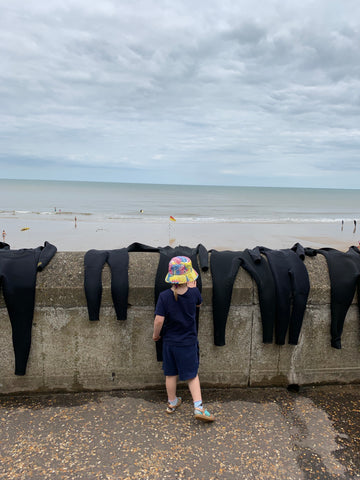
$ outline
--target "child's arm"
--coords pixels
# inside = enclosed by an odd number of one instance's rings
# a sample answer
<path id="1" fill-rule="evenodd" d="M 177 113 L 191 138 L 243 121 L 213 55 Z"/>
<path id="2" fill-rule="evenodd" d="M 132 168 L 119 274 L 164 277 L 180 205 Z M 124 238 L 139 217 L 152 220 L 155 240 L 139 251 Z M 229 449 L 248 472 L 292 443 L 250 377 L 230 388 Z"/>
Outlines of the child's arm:
<path id="1" fill-rule="evenodd" d="M 160 334 L 165 318 L 164 316 L 156 315 L 154 321 L 154 326 L 153 337 L 152 337 L 154 341 L 158 341 L 160 338 Z"/>
<path id="2" fill-rule="evenodd" d="M 195 281 L 187 282 L 187 286 L 190 288 L 194 288 L 198 286 L 197 285 L 196 279 Z M 201 303 L 195 306 L 199 308 L 201 305 Z"/>

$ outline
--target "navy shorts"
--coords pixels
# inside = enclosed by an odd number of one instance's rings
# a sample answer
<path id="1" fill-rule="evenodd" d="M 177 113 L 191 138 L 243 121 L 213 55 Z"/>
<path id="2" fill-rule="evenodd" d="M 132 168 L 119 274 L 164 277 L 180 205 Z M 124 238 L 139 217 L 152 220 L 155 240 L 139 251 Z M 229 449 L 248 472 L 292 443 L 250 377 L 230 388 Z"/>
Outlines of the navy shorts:
<path id="1" fill-rule="evenodd" d="M 163 346 L 163 368 L 165 376 L 179 376 L 179 380 L 183 381 L 192 379 L 197 376 L 199 365 L 199 353 L 198 344 L 182 346 L 167 345 L 164 341 Z"/>

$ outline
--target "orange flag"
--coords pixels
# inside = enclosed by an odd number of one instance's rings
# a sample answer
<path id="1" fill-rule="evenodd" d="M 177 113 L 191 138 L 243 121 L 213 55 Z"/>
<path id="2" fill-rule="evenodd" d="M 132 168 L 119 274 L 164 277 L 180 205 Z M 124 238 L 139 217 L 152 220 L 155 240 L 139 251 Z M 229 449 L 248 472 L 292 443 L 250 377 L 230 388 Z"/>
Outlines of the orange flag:
<path id="1" fill-rule="evenodd" d="M 176 222 L 176 219 L 172 216 L 170 216 L 170 220 L 174 222 Z"/>

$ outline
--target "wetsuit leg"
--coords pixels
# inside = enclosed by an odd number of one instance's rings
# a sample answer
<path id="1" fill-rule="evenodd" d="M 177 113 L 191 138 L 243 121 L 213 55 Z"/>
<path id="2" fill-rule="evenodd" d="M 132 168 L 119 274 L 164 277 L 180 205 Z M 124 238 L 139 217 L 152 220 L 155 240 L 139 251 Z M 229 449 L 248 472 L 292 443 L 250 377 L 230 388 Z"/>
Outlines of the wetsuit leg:
<path id="1" fill-rule="evenodd" d="M 111 270 L 111 289 L 113 302 L 118 321 L 119 320 L 126 320 L 127 316 L 128 296 L 129 291 L 128 276 L 129 257 L 127 248 L 121 248 L 123 249 L 110 250 L 107 261 Z"/>
<path id="2" fill-rule="evenodd" d="M 331 346 L 337 349 L 341 349 L 341 336 L 346 315 L 354 297 L 359 276 L 358 268 L 353 259 L 349 254 L 330 248 L 328 249 L 321 249 L 317 252 L 324 255 L 327 261 L 329 272 L 331 287 Z"/>
<path id="3" fill-rule="evenodd" d="M 276 294 L 275 285 L 272 274 L 267 259 L 261 255 L 253 256 L 251 251 L 247 249 L 241 254 L 242 262 L 241 266 L 248 272 L 255 281 L 257 285 L 263 332 L 263 343 L 272 343 L 276 314 Z"/>
<path id="4" fill-rule="evenodd" d="M 309 276 L 306 267 L 301 259 L 296 254 L 289 250 L 288 254 L 288 258 L 290 265 L 290 277 L 292 293 L 292 310 L 290 318 L 288 343 L 294 345 L 298 344 L 298 341 L 302 325 L 307 303 L 307 301 L 310 289 Z"/>
<path id="5" fill-rule="evenodd" d="M 217 346 L 225 346 L 225 337 L 226 325 L 232 297 L 233 286 L 241 261 L 239 255 L 243 252 L 223 251 L 219 252 L 214 249 L 211 254 L 210 265 L 213 285 L 212 300 L 213 310 L 214 344 Z"/>
<path id="6" fill-rule="evenodd" d="M 102 291 L 102 270 L 104 265 L 108 258 L 108 251 L 100 250 L 89 250 L 84 257 L 84 282 L 85 294 L 87 302 L 88 313 L 90 321 L 98 321 L 99 319 Z"/>
<path id="7" fill-rule="evenodd" d="M 360 316 L 360 251 L 359 247 L 353 246 L 349 248 L 349 249 L 346 253 L 352 258 L 356 266 L 357 272 L 357 302 L 359 313 Z"/>
<path id="8" fill-rule="evenodd" d="M 8 311 L 12 329 L 12 338 L 15 357 L 15 375 L 25 375 L 31 344 L 31 333 L 33 320 L 35 301 L 36 273 L 36 266 L 33 253 L 26 255 L 22 255 L 18 258 L 14 257 L 2 263 L 3 281 L 3 291 L 5 303 Z"/>
<path id="9" fill-rule="evenodd" d="M 262 249 L 268 259 L 275 283 L 276 293 L 276 306 L 275 339 L 277 345 L 285 345 L 285 339 L 290 319 L 291 303 L 291 286 L 289 274 L 289 267 L 285 253 L 279 250 Z"/>

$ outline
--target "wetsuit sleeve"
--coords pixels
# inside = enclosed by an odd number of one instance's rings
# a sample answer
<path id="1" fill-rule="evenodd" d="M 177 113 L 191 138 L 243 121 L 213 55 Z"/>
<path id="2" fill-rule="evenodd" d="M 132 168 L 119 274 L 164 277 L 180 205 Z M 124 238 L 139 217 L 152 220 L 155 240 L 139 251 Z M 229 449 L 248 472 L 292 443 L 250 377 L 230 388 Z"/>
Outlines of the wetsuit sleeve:
<path id="1" fill-rule="evenodd" d="M 47 265 L 53 257 L 57 251 L 57 248 L 53 245 L 46 241 L 44 244 L 44 247 L 40 247 L 41 251 L 40 255 L 38 259 L 37 267 L 37 271 L 42 271 Z"/>
<path id="2" fill-rule="evenodd" d="M 199 244 L 197 248 L 198 250 L 200 265 L 200 266 L 203 272 L 208 271 L 209 265 L 208 256 L 208 252 L 206 248 L 201 244 Z"/>
<path id="3" fill-rule="evenodd" d="M 253 262 L 258 263 L 260 263 L 262 258 L 261 256 L 260 247 L 255 247 L 254 249 L 250 250 L 248 249 L 246 250 L 251 258 Z"/>
<path id="4" fill-rule="evenodd" d="M 359 259 L 360 257 L 360 251 L 358 247 L 356 246 L 351 246 L 346 253 L 348 254 L 352 254 L 359 255 Z"/>
<path id="5" fill-rule="evenodd" d="M 304 260 L 305 258 L 305 250 L 303 246 L 299 243 L 296 243 L 291 249 L 293 251 L 298 255 L 301 260 Z"/>
<path id="6" fill-rule="evenodd" d="M 312 257 L 316 256 L 318 252 L 317 249 L 312 248 L 310 247 L 306 247 L 304 250 L 306 256 Z"/>

